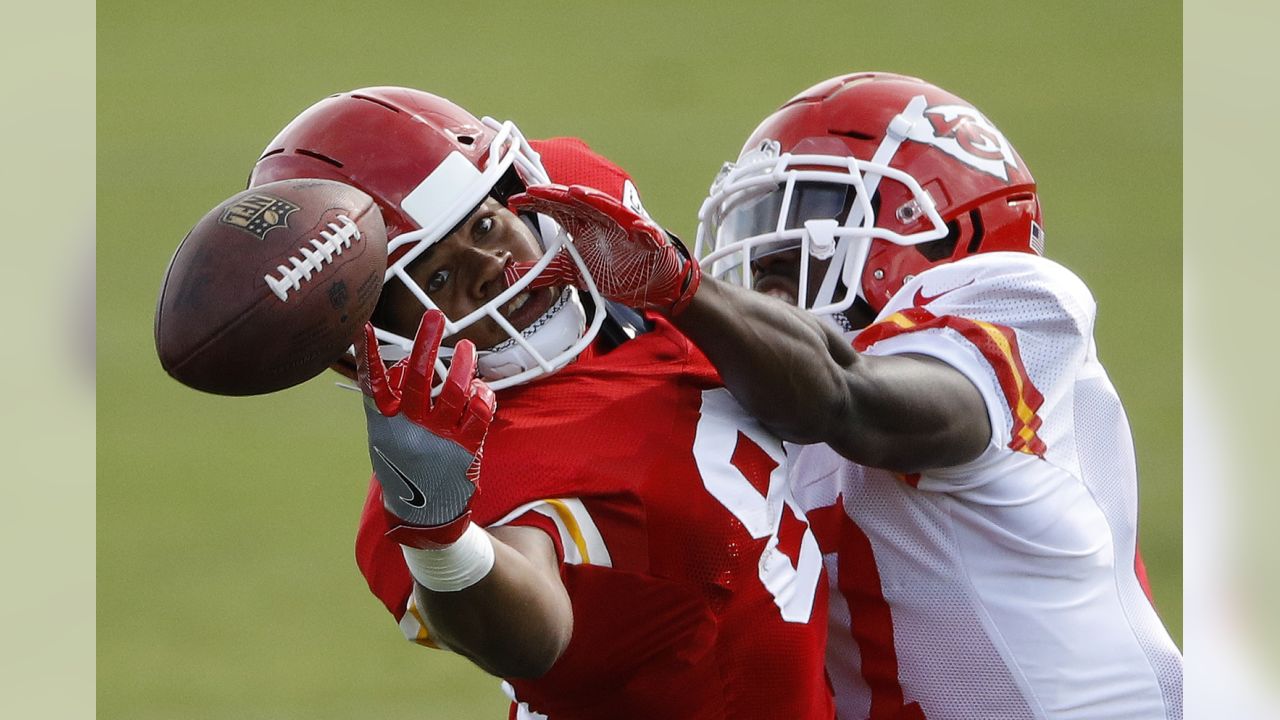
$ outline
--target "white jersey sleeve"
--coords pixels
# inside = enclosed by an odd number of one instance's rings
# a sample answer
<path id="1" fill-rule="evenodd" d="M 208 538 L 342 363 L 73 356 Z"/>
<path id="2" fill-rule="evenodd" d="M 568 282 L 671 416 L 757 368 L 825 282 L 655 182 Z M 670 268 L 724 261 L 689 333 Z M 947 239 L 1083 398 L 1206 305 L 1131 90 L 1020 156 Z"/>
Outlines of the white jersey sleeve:
<path id="1" fill-rule="evenodd" d="M 850 462 L 823 444 L 792 447 L 792 485 L 817 534 L 832 587 L 827 666 L 841 719 L 923 717 L 935 720 L 1181 720 L 1181 657 L 1143 591 L 1137 572 L 1137 470 L 1127 416 L 1093 348 L 1094 300 L 1084 284 L 1066 268 L 1036 255 L 992 252 L 932 268 L 905 284 L 875 321 L 852 339 L 856 350 L 875 355 L 914 354 L 936 357 L 967 376 L 984 397 L 992 437 L 986 449 L 972 462 L 904 476 Z"/>
<path id="2" fill-rule="evenodd" d="M 1069 418 L 1071 413 L 1055 413 L 1062 403 L 1071 401 L 1078 372 L 1092 353 L 1096 303 L 1084 283 L 1066 268 L 1042 257 L 1018 253 L 991 253 L 932 268 L 912 280 L 892 298 L 875 322 L 856 337 L 855 348 L 872 355 L 917 354 L 938 358 L 965 374 L 984 397 L 992 436 L 984 454 L 967 465 L 929 473 L 943 491 L 947 482 L 966 483 L 1008 449 L 1051 460 L 1058 449 L 1071 450 L 1073 430 L 1069 425 L 1045 427 L 1045 417 Z"/>

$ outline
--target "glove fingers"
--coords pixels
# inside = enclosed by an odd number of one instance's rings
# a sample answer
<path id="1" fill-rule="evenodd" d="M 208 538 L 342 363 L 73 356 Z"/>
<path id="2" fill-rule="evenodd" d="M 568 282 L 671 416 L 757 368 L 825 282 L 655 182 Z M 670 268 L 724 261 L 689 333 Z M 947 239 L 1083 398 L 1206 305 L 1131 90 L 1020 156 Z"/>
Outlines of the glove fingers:
<path id="1" fill-rule="evenodd" d="M 667 239 L 665 233 L 658 228 L 651 222 L 641 217 L 635 217 L 630 224 L 630 230 L 633 240 L 639 243 L 648 243 L 653 245 L 655 249 L 664 247 L 667 243 Z"/>
<path id="2" fill-rule="evenodd" d="M 467 407 L 458 430 L 459 441 L 466 447 L 478 446 L 482 442 L 495 414 L 496 408 L 496 399 L 491 388 L 482 380 L 476 378 L 471 381 L 470 396 L 467 402 Z"/>
<path id="3" fill-rule="evenodd" d="M 469 340 L 461 340 L 456 345 L 443 388 L 437 399 L 432 414 L 435 420 L 432 424 L 442 430 L 454 430 L 460 422 L 471 392 L 471 382 L 475 375 L 476 363 L 476 351 L 473 343 Z"/>
<path id="4" fill-rule="evenodd" d="M 514 211 L 523 210 L 537 201 L 542 200 L 558 203 L 564 203 L 569 197 L 570 188 L 559 184 L 550 183 L 530 186 L 522 193 L 512 196 L 508 201 L 508 208 Z"/>
<path id="5" fill-rule="evenodd" d="M 487 428 L 496 413 L 497 402 L 494 392 L 490 386 L 482 380 L 477 378 L 472 381 L 473 386 L 472 406 L 475 411 L 474 416 L 481 420 Z"/>
<path id="6" fill-rule="evenodd" d="M 584 186 L 575 185 L 568 188 L 568 195 L 580 205 L 612 217 L 624 214 L 635 215 L 624 206 L 614 197 L 598 190 Z"/>
<path id="7" fill-rule="evenodd" d="M 639 232 L 642 237 L 665 245 L 665 235 L 650 221 L 634 212 L 610 194 L 585 186 L 535 185 L 529 187 L 526 192 L 511 198 L 509 204 L 556 217 L 567 216 L 591 222 L 606 222 L 611 221 Z"/>
<path id="8" fill-rule="evenodd" d="M 564 206 L 569 203 L 568 188 L 560 185 L 536 185 L 528 188 L 525 192 L 517 194 L 508 199 L 507 205 L 512 212 L 539 213 L 555 218 L 562 214 Z"/>
<path id="9" fill-rule="evenodd" d="M 356 349 L 357 377 L 359 385 L 364 394 L 373 399 L 380 413 L 386 416 L 394 415 L 399 409 L 399 399 L 388 381 L 385 365 L 380 355 L 375 330 L 371 323 L 366 323 L 359 337 Z"/>
<path id="10" fill-rule="evenodd" d="M 407 363 L 402 383 L 401 404 L 404 413 L 411 419 L 416 421 L 424 417 L 430 406 L 430 394 L 434 372 L 434 367 L 445 329 L 445 316 L 441 311 L 433 309 L 426 311 L 422 316 Z"/>
<path id="11" fill-rule="evenodd" d="M 546 287 L 569 284 L 580 286 L 578 271 L 571 258 L 562 252 L 552 259 L 548 265 L 527 286 L 527 290 L 534 290 Z M 515 262 L 508 265 L 504 271 L 508 287 L 516 282 L 525 275 L 536 265 L 536 261 L 529 262 Z"/>
<path id="12" fill-rule="evenodd" d="M 523 262 L 517 262 L 513 261 L 508 263 L 504 268 L 504 280 L 508 288 L 513 285 L 529 272 L 536 263 L 535 261 Z"/>
<path id="13" fill-rule="evenodd" d="M 698 267 L 678 241 L 672 241 L 664 230 L 648 218 L 631 209 L 610 194 L 582 186 L 535 185 L 529 188 L 517 204 L 552 217 L 573 236 L 573 242 L 603 295 L 630 305 L 648 307 L 672 314 L 678 313 L 688 305 L 698 284 Z"/>
<path id="14" fill-rule="evenodd" d="M 535 197 L 524 194 L 511 199 L 510 204 L 514 207 L 519 199 L 519 207 L 521 211 L 541 214 L 550 217 L 559 224 L 564 225 L 566 219 L 574 217 L 578 207 L 569 198 L 549 198 Z"/>
<path id="15" fill-rule="evenodd" d="M 605 219 L 631 229 L 633 237 L 638 240 L 655 243 L 660 246 L 666 244 L 666 235 L 648 219 L 640 215 L 611 195 L 591 188 L 576 186 L 569 188 L 571 196 L 583 207 L 596 216 L 603 215 Z"/>
<path id="16" fill-rule="evenodd" d="M 512 197 L 507 203 L 511 208 L 548 215 L 562 225 L 586 222 L 607 222 L 612 219 L 607 208 L 614 207 L 623 207 L 608 195 L 587 187 L 578 185 L 566 187 L 561 185 L 548 184 L 530 186 L 525 192 Z M 572 233 L 573 229 L 566 227 Z"/>
<path id="17" fill-rule="evenodd" d="M 602 224 L 612 223 L 625 225 L 635 215 L 616 199 L 607 194 L 591 188 L 576 185 L 568 188 L 568 199 L 564 202 L 571 207 L 574 215 L 584 221 Z"/>

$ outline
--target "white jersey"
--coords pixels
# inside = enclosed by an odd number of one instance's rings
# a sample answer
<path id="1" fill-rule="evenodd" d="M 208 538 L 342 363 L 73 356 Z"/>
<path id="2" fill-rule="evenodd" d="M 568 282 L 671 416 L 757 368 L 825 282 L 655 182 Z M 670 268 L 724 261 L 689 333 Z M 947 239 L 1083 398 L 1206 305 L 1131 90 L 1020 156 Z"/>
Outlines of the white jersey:
<path id="1" fill-rule="evenodd" d="M 1096 354 L 1093 336 L 1095 301 L 1081 280 L 1064 267 L 1036 255 L 994 253 L 974 256 L 922 272 L 893 297 L 875 322 L 856 336 L 855 347 L 871 355 L 917 354 L 935 357 L 963 372 L 983 394 L 993 432 L 989 445 L 977 459 L 963 465 L 906 476 L 853 464 L 824 445 L 794 447 L 793 486 L 821 541 L 832 590 L 827 665 L 842 720 L 1147 719 L 1182 718 L 1182 658 L 1146 597 L 1135 569 L 1137 506 L 1136 467 L 1127 416 Z"/>

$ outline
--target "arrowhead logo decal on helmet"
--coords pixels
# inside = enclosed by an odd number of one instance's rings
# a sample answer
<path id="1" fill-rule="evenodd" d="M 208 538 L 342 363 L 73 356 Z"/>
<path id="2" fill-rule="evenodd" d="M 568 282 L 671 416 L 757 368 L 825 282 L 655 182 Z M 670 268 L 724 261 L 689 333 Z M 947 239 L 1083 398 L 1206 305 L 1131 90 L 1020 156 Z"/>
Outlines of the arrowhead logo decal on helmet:
<path id="1" fill-rule="evenodd" d="M 925 109 L 924 114 L 929 123 L 913 126 L 908 140 L 930 145 L 980 171 L 1009 182 L 1008 168 L 1017 168 L 1017 161 L 1009 143 L 997 128 L 979 112 L 972 108 L 958 105 L 937 105 Z"/>
<path id="2" fill-rule="evenodd" d="M 935 265 L 981 252 L 1042 252 L 1042 217 L 1034 179 L 1012 145 L 985 115 L 964 99 L 918 78 L 890 73 L 862 72 L 831 77 L 796 95 L 764 119 L 747 139 L 737 161 L 723 166 L 700 209 L 694 253 L 711 276 L 750 288 L 762 271 L 756 261 L 767 253 L 798 251 L 799 278 L 795 304 L 818 315 L 839 318 L 861 298 L 876 313 L 912 278 Z M 827 265 L 810 278 L 808 261 L 829 258 Z"/>

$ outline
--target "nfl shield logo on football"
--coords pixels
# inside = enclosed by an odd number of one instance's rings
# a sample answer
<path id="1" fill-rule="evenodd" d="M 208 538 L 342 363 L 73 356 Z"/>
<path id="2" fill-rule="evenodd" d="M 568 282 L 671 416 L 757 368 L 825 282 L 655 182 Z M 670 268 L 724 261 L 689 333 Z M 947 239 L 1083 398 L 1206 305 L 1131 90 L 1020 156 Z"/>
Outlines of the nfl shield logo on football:
<path id="1" fill-rule="evenodd" d="M 261 239 L 265 238 L 266 233 L 275 228 L 286 226 L 288 215 L 299 209 L 297 205 L 268 195 L 255 193 L 248 196 L 224 210 L 219 222 L 242 229 Z"/>

